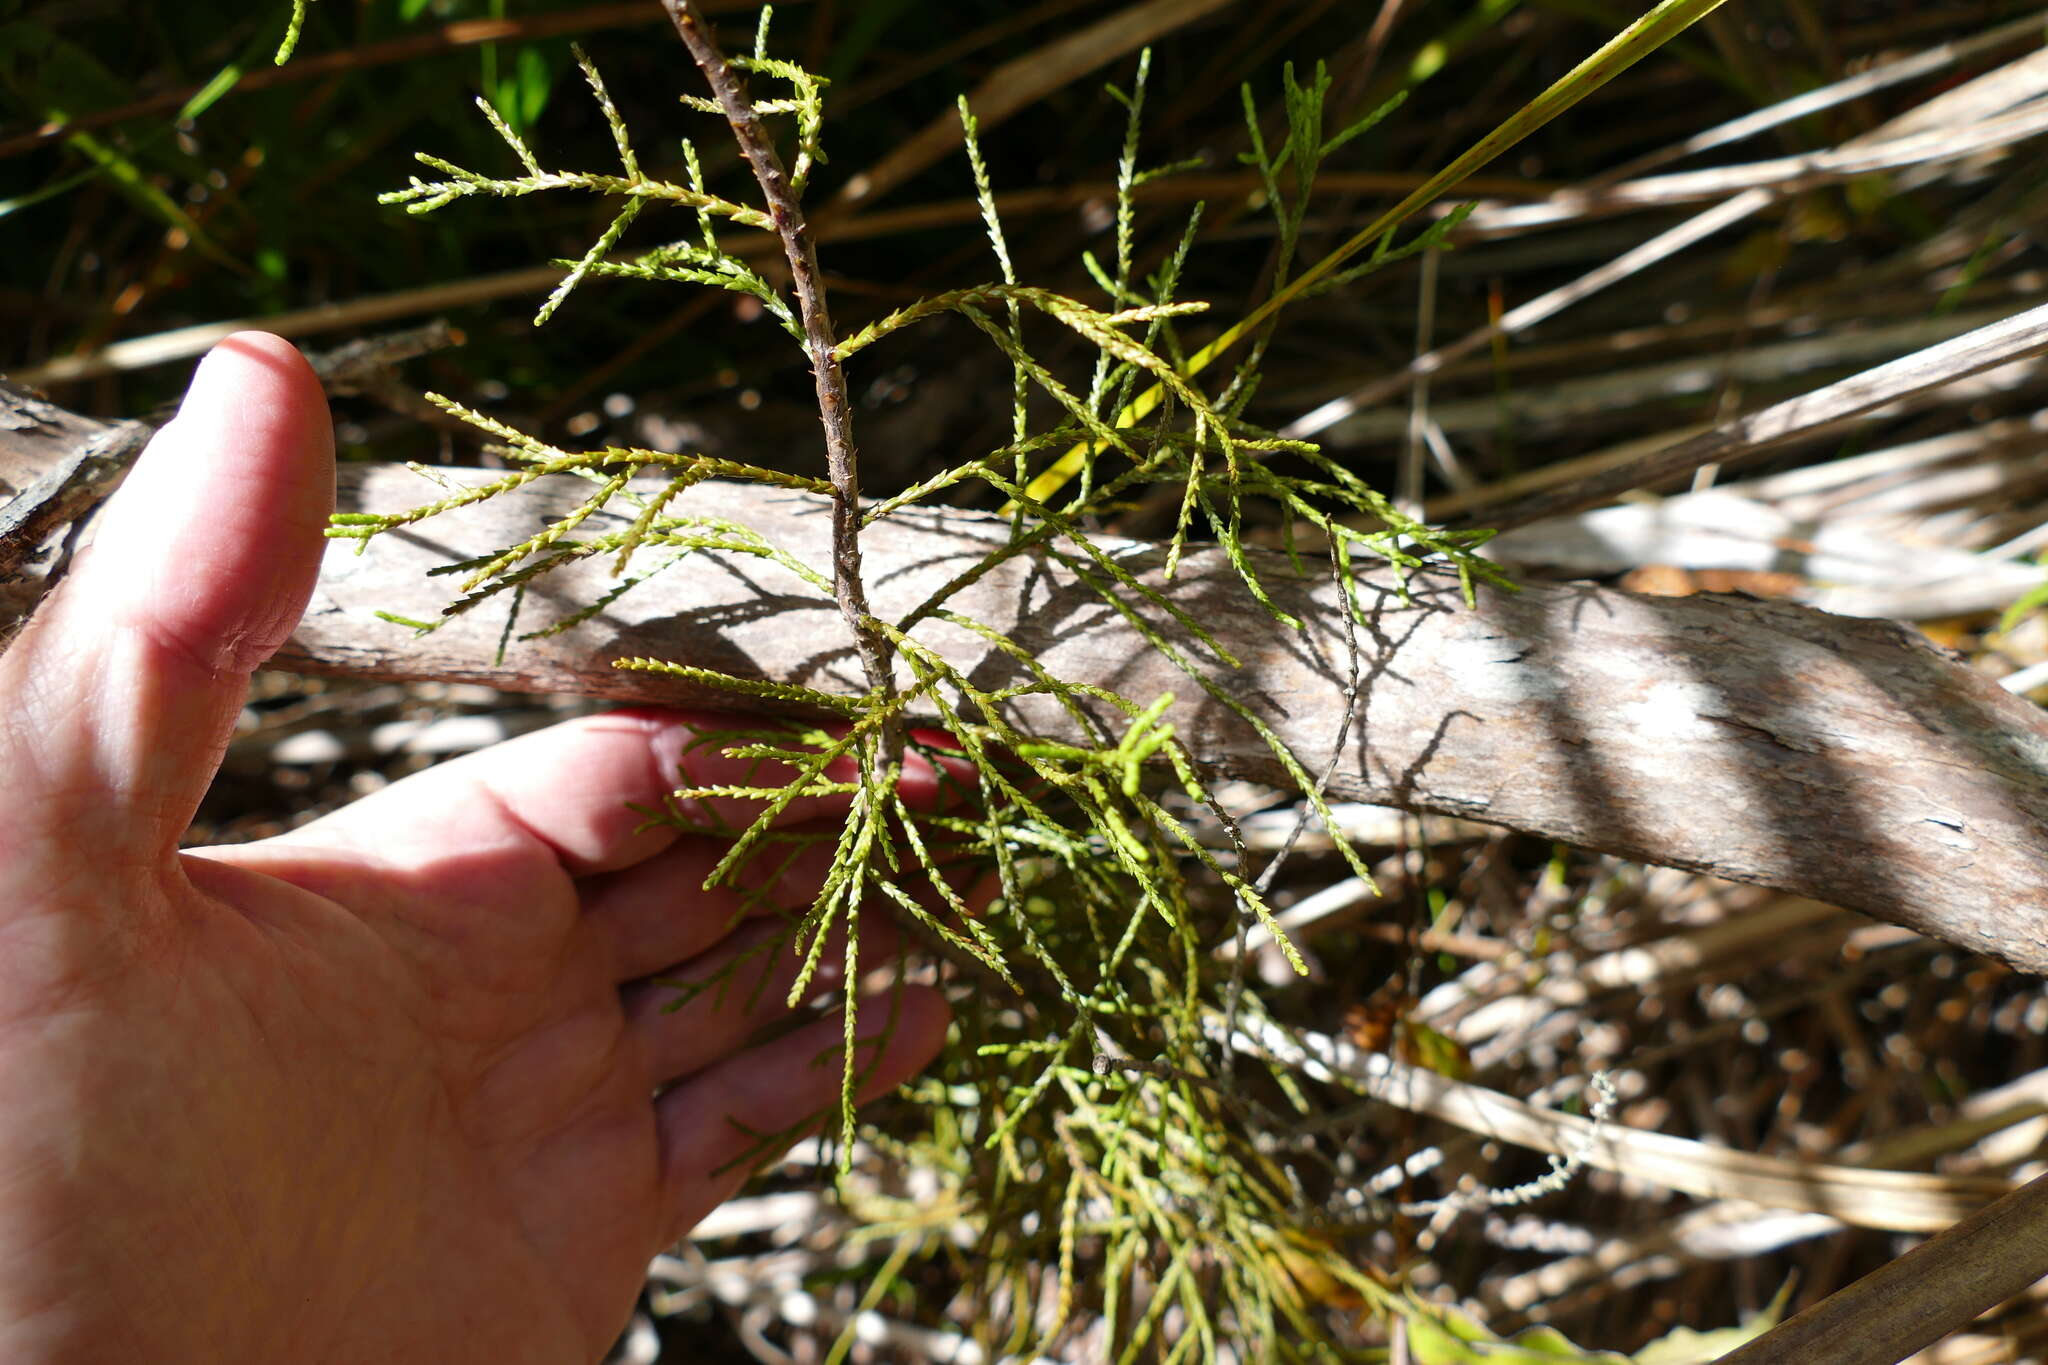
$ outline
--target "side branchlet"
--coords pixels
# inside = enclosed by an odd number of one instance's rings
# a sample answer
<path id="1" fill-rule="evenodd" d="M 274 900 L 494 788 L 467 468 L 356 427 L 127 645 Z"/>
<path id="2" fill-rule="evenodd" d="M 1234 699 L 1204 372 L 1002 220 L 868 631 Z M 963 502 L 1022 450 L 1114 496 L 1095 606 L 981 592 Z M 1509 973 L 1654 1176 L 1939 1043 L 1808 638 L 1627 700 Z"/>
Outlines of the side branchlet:
<path id="1" fill-rule="evenodd" d="M 274 64 L 280 66 L 286 64 L 294 53 L 303 33 L 309 0 L 292 0 L 292 9 L 285 33 L 273 58 Z"/>

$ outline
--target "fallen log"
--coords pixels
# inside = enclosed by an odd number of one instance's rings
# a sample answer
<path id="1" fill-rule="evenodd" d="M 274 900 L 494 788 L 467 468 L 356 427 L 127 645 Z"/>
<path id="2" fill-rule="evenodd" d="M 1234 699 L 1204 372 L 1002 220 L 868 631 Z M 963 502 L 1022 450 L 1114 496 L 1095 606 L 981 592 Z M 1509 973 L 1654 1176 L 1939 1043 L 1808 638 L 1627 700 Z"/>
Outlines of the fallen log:
<path id="1" fill-rule="evenodd" d="M 2048 970 L 2048 716 L 1899 626 L 1740 597 L 1650 598 L 1579 584 L 1487 592 L 1468 610 L 1452 583 L 1424 574 L 1404 599 L 1386 573 L 1365 574 L 1358 713 L 1331 777 L 1330 796 L 1461 816 L 1624 856 L 1785 890 L 1867 913 L 2035 972 Z M 852 695 L 862 691 L 851 640 L 834 606 L 791 573 L 756 558 L 695 554 L 562 635 L 505 644 L 507 598 L 455 619 L 422 639 L 374 612 L 434 620 L 452 593 L 425 572 L 520 539 L 580 501 L 585 485 L 564 479 L 378 537 L 366 549 L 335 541 L 306 615 L 273 667 L 385 680 L 453 680 L 645 702 L 723 700 L 662 675 L 614 669 L 613 660 L 645 656 Z M 1295 578 L 1280 555 L 1261 556 L 1257 567 L 1275 600 L 1305 623 L 1298 633 L 1274 625 L 1215 551 L 1189 554 L 1169 584 L 1158 547 L 1103 540 L 1126 570 L 1158 589 L 1242 661 L 1206 674 L 1265 720 L 1312 772 L 1331 761 L 1351 668 L 1337 589 L 1328 579 Z M 1147 701 L 1172 690 L 1178 733 L 1212 770 L 1258 780 L 1284 781 L 1282 766 L 1259 733 L 1158 653 L 1055 553 L 1012 557 L 950 599 L 950 607 L 1011 636 L 1055 675 Z M 895 621 L 1009 537 L 1007 520 L 916 508 L 880 520 L 862 538 L 876 614 Z M 669 510 L 738 521 L 817 568 L 830 564 L 826 504 L 813 496 L 704 483 Z M 440 495 L 402 466 L 348 466 L 340 477 L 342 510 L 395 511 Z M 605 563 L 590 561 L 538 581 L 522 606 L 519 630 L 541 627 L 612 588 Z M 961 628 L 927 620 L 916 636 L 987 689 L 1022 680 L 1021 665 Z M 24 429 L 0 430 L 0 478 L 94 432 L 71 418 L 41 456 L 19 454 Z M 1072 721 L 1042 697 L 1021 703 L 1044 733 L 1072 737 Z M 1179 632 L 1155 606 L 1126 593 L 1126 606 L 1173 637 Z M 488 478 L 477 471 L 443 470 L 448 481 Z"/>

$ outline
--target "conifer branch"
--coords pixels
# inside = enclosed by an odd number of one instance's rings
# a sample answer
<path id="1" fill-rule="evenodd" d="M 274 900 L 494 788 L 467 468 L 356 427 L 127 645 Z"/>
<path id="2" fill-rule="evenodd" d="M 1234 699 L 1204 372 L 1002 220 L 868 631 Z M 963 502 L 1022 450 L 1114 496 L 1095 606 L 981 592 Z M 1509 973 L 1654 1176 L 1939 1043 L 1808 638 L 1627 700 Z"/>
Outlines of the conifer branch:
<path id="1" fill-rule="evenodd" d="M 798 197 L 742 80 L 698 15 L 692 0 L 662 0 L 681 39 L 710 86 L 757 181 L 790 267 L 806 346 L 811 359 L 833 493 L 833 588 L 839 608 L 854 636 L 867 683 L 880 700 L 893 695 L 893 662 L 888 640 L 872 625 L 861 573 L 858 455 L 853 441 L 851 408 L 814 245 Z"/>

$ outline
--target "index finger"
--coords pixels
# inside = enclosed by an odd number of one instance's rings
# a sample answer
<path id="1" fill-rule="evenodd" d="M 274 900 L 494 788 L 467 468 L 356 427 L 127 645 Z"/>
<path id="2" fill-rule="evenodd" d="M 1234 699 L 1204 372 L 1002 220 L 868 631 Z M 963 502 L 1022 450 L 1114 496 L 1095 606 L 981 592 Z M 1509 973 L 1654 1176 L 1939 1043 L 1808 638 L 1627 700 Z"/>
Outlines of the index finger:
<path id="1" fill-rule="evenodd" d="M 734 757 L 706 738 L 722 732 L 762 731 L 768 723 L 757 717 L 701 710 L 630 709 L 568 721 L 421 772 L 279 838 L 281 843 L 347 847 L 382 861 L 419 866 L 459 849 L 467 861 L 496 854 L 516 865 L 541 854 L 575 877 L 633 867 L 669 846 L 679 833 L 674 823 L 650 823 L 648 811 L 666 807 L 679 788 L 778 787 L 796 775 L 787 765 L 770 759 Z M 710 828 L 744 829 L 764 807 L 762 800 L 724 796 L 680 806 L 677 815 Z M 800 797 L 778 813 L 777 824 L 817 822 L 842 817 L 850 806 L 850 795 Z M 900 790 L 912 805 L 928 806 L 940 799 L 942 780 L 928 760 L 908 755 Z M 851 760 L 827 776 L 852 776 Z"/>

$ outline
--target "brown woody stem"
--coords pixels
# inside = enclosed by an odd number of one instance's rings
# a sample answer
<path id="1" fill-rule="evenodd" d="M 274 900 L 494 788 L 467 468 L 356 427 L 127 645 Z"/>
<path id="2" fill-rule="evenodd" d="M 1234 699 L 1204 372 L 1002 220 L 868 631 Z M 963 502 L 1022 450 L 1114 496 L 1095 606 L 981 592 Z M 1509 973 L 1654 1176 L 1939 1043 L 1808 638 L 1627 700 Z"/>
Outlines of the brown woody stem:
<path id="1" fill-rule="evenodd" d="M 862 576 L 859 537 L 859 467 L 842 364 L 835 354 L 837 342 L 811 237 L 797 195 L 744 83 L 703 23 L 691 0 L 662 0 L 682 40 L 705 77 L 762 192 L 787 259 L 813 369 L 832 489 L 833 586 L 839 608 L 855 640 L 865 679 L 878 700 L 885 701 L 895 693 L 891 644 L 872 624 Z"/>

